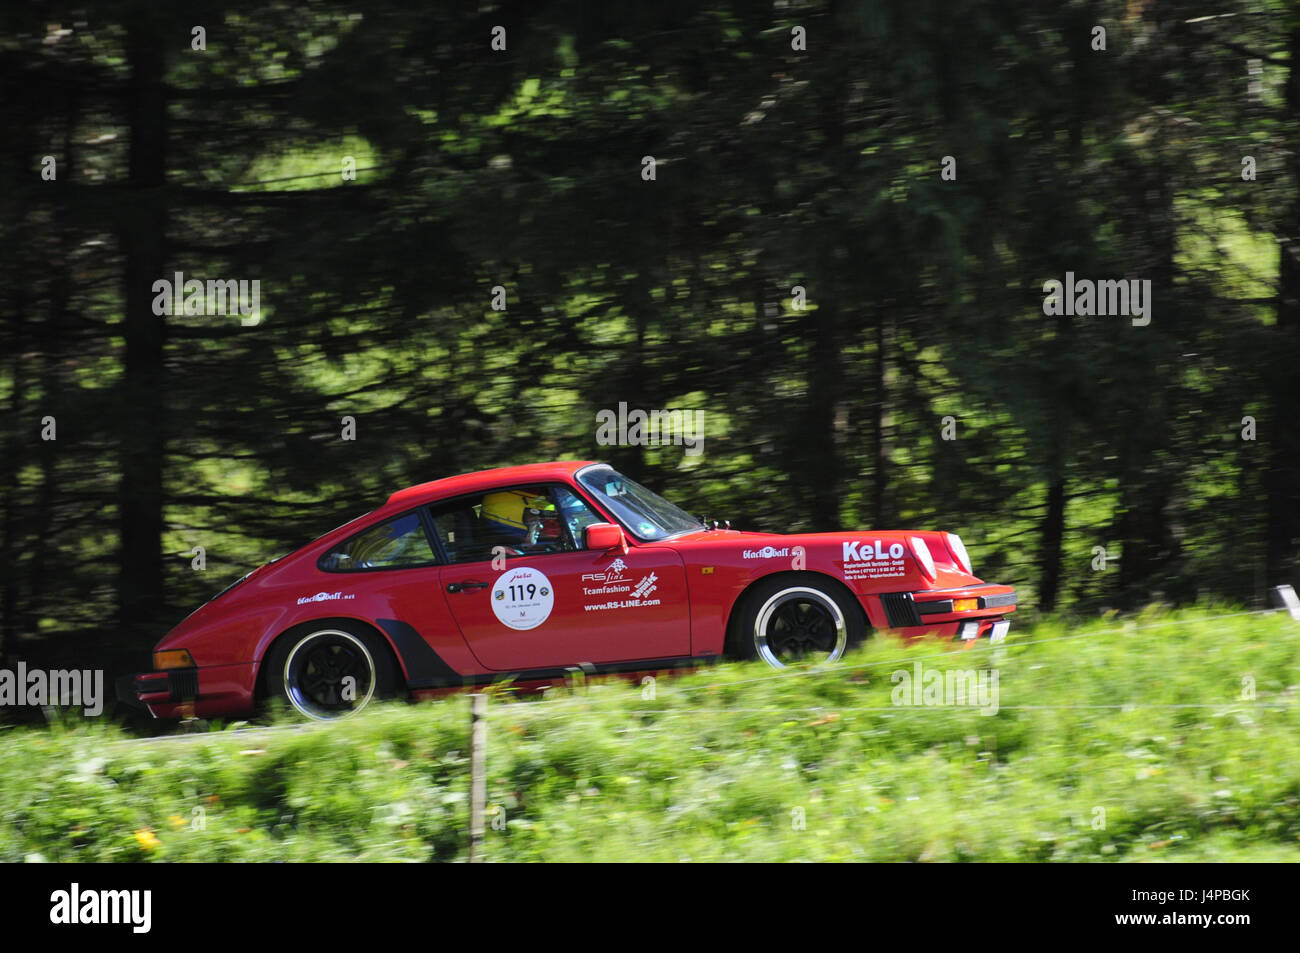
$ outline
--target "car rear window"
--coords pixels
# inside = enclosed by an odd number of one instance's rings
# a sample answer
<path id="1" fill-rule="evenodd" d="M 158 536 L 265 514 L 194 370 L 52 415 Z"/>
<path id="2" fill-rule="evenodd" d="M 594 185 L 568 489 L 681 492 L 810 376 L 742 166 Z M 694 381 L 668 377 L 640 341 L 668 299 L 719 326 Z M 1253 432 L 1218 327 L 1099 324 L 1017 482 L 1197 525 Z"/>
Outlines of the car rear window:
<path id="1" fill-rule="evenodd" d="M 364 530 L 335 547 L 320 560 L 319 567 L 324 571 L 339 572 L 402 568 L 427 565 L 437 561 L 417 511 L 412 512 Z"/>

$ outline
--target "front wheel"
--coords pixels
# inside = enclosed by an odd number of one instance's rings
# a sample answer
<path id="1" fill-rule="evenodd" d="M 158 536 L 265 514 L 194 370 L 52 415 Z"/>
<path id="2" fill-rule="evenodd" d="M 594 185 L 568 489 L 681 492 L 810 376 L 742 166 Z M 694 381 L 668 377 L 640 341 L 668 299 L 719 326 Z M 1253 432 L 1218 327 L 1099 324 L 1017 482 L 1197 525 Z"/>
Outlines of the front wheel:
<path id="1" fill-rule="evenodd" d="M 301 714 L 314 720 L 333 720 L 361 710 L 373 699 L 387 697 L 393 693 L 396 677 L 395 667 L 386 647 L 373 635 L 351 626 L 321 624 L 304 628 L 279 639 L 267 657 L 266 685 L 270 697 L 283 699 Z"/>
<path id="2" fill-rule="evenodd" d="M 759 658 L 776 670 L 797 662 L 834 663 L 865 637 L 866 626 L 862 611 L 849 596 L 829 581 L 815 576 L 781 576 L 761 583 L 748 593 L 738 610 L 733 637 L 737 653 L 743 658 Z"/>

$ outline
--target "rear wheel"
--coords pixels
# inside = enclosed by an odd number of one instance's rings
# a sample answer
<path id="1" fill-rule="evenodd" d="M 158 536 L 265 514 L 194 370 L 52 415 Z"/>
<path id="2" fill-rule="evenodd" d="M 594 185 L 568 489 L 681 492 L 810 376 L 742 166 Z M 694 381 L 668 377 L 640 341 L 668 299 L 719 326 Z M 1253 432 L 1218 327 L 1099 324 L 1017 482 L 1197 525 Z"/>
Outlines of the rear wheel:
<path id="1" fill-rule="evenodd" d="M 391 697 L 396 684 L 396 668 L 385 644 L 374 634 L 356 626 L 334 623 L 322 623 L 292 631 L 275 643 L 266 661 L 266 686 L 269 697 L 282 699 L 300 713 L 313 720 L 334 720 L 360 710 L 376 698 Z"/>
<path id="2" fill-rule="evenodd" d="M 831 663 L 839 660 L 847 650 L 861 642 L 867 632 L 863 612 L 848 595 L 828 580 L 812 575 L 801 576 L 789 575 L 763 581 L 746 595 L 737 612 L 733 634 L 735 651 L 743 658 L 760 658 L 773 668 L 781 669 L 798 662 Z"/>

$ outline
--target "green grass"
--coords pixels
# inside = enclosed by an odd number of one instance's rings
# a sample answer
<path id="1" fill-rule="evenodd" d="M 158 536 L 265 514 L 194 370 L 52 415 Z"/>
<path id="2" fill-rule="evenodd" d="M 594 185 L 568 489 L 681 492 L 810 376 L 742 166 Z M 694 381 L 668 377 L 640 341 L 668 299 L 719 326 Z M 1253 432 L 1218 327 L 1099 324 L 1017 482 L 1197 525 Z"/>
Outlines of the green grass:
<path id="1" fill-rule="evenodd" d="M 653 699 L 625 680 L 592 685 L 583 693 L 526 702 L 494 697 L 490 707 L 488 800 L 504 828 L 486 832 L 487 859 L 564 861 L 877 860 L 881 861 L 1300 860 L 1300 626 L 1282 616 L 1209 617 L 1191 613 L 1072 628 L 1050 622 L 1016 633 L 1004 650 L 876 641 L 835 670 L 778 676 L 760 665 L 728 665 L 657 683 Z M 136 740 L 108 724 L 73 721 L 49 730 L 9 729 L 0 735 L 0 861 L 273 860 L 462 860 L 466 857 L 468 701 L 454 696 L 437 702 L 386 706 L 337 724 L 241 737 L 218 731 L 181 738 Z M 1000 710 L 893 706 L 891 673 L 916 661 L 945 670 L 996 667 Z"/>

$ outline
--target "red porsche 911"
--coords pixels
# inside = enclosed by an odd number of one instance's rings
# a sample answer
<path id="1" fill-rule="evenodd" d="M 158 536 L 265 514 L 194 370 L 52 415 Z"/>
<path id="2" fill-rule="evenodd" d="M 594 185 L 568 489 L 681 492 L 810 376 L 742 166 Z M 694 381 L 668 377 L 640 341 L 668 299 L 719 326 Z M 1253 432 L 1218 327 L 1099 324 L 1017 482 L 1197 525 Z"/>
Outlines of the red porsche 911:
<path id="1" fill-rule="evenodd" d="M 965 640 L 1005 637 L 1016 602 L 1014 589 L 975 578 L 963 542 L 951 533 L 927 531 L 849 532 L 784 535 L 743 532 L 710 526 L 603 463 L 560 462 L 496 469 L 434 481 L 394 493 L 384 505 L 290 554 L 258 568 L 191 614 L 156 645 L 153 671 L 119 681 L 119 697 L 162 718 L 246 715 L 261 701 L 280 697 L 308 718 L 330 719 L 358 710 L 374 698 L 512 679 L 520 685 L 567 678 L 574 668 L 596 673 L 672 670 L 723 656 L 760 659 L 778 670 L 795 661 L 834 662 L 873 629 Z"/>

